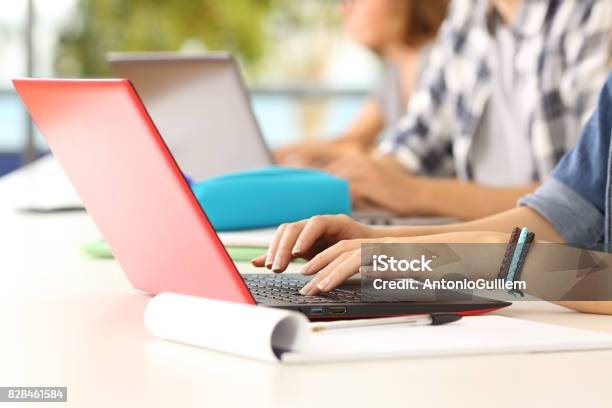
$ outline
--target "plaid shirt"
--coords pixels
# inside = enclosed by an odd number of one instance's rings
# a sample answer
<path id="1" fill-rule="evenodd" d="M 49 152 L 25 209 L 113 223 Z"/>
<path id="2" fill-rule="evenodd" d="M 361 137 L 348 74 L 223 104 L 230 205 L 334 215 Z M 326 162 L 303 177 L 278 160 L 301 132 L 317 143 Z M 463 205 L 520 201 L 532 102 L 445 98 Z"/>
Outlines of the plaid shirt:
<path id="1" fill-rule="evenodd" d="M 542 180 L 547 176 L 565 152 L 575 144 L 581 126 L 585 123 L 595 106 L 598 93 L 605 80 L 609 63 L 612 22 L 612 0 L 525 0 L 511 29 L 517 40 L 517 51 L 514 69 L 534 78 L 533 97 L 538 99 L 528 117 L 528 134 L 534 167 L 533 180 Z M 440 176 L 455 176 L 464 180 L 472 179 L 470 148 L 492 88 L 491 65 L 491 22 L 499 17 L 487 0 L 454 0 L 431 53 L 429 61 L 420 83 L 411 97 L 406 115 L 399 121 L 393 134 L 378 147 L 382 152 L 392 155 L 412 172 Z"/>

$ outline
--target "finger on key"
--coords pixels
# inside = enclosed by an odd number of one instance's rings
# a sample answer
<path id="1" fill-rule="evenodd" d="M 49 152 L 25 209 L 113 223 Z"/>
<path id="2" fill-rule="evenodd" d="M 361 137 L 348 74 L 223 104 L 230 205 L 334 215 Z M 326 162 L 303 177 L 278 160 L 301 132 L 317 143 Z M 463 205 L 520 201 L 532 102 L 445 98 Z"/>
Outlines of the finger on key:
<path id="1" fill-rule="evenodd" d="M 321 280 L 317 285 L 317 289 L 322 292 L 328 292 L 333 290 L 339 286 L 352 276 L 358 272 L 361 262 L 360 250 L 354 250 L 349 255 L 344 258 L 343 262 L 336 265 L 330 266 L 330 270 L 325 279 Z"/>
<path id="2" fill-rule="evenodd" d="M 360 240 L 343 240 L 319 253 L 303 266 L 302 270 L 302 274 L 307 275 L 311 275 L 320 271 L 331 263 L 342 254 L 350 251 L 356 248 L 360 247 Z"/>
<path id="3" fill-rule="evenodd" d="M 300 291 L 301 294 L 310 296 L 315 294 L 319 292 L 317 285 L 322 281 L 326 279 L 329 272 L 337 265 L 341 264 L 347 256 L 346 254 L 342 254 L 333 261 L 328 265 L 330 267 L 327 269 L 323 269 L 308 282 Z"/>
<path id="4" fill-rule="evenodd" d="M 286 224 L 281 224 L 276 231 L 272 241 L 268 249 L 265 261 L 265 266 L 269 269 L 271 269 L 273 264 L 274 258 L 276 254 L 276 250 L 281 239 L 285 228 L 286 228 Z"/>
<path id="5" fill-rule="evenodd" d="M 288 224 L 283 231 L 283 235 L 280 240 L 276 249 L 276 253 L 274 257 L 272 268 L 271 268 L 273 272 L 281 272 L 285 270 L 293 257 L 292 250 L 299 235 L 307 221 L 302 221 L 297 223 Z"/>
<path id="6" fill-rule="evenodd" d="M 325 216 L 314 216 L 308 219 L 304 227 L 298 237 L 291 253 L 295 256 L 301 256 L 309 251 L 313 245 L 319 238 L 325 234 L 327 225 Z"/>

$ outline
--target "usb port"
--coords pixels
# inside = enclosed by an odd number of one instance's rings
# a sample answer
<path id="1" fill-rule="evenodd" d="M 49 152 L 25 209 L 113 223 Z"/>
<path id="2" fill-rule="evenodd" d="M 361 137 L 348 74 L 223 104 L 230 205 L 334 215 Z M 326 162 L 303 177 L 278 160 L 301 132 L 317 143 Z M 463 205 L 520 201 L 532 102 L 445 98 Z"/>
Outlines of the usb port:
<path id="1" fill-rule="evenodd" d="M 332 314 L 345 314 L 347 310 L 346 307 L 330 307 L 328 311 Z"/>
<path id="2" fill-rule="evenodd" d="M 324 308 L 322 307 L 311 307 L 309 311 L 309 314 L 312 315 L 319 315 L 324 313 Z"/>

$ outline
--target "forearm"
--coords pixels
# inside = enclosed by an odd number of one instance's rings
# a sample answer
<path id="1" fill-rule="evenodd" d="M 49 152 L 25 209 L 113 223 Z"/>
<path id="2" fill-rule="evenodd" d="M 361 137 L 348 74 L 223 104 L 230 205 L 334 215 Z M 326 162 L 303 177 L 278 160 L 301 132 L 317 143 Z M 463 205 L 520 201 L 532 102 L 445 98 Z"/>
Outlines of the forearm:
<path id="1" fill-rule="evenodd" d="M 540 239 L 551 242 L 564 242 L 559 233 L 548 221 L 535 211 L 527 207 L 518 207 L 495 215 L 468 222 L 444 225 L 428 226 L 414 226 L 378 228 L 373 230 L 372 234 L 377 237 L 409 237 L 458 232 L 488 231 L 509 233 L 513 227 L 517 226 L 521 227 L 526 226 Z"/>
<path id="2" fill-rule="evenodd" d="M 520 274 L 520 281 L 525 281 L 525 294 L 579 311 L 589 313 L 612 314 L 612 254 L 604 253 L 538 240 L 530 249 Z M 454 233 L 411 238 L 400 238 L 389 241 L 395 243 L 402 242 L 409 244 L 400 249 L 390 246 L 389 251 L 399 251 L 401 258 L 414 258 L 423 253 L 435 254 L 431 272 L 410 272 L 413 278 L 420 280 L 440 280 L 462 275 L 471 280 L 483 279 L 488 280 L 496 279 L 507 245 L 509 234 L 476 232 L 474 233 Z"/>
<path id="3" fill-rule="evenodd" d="M 612 301 L 561 301 L 557 302 L 552 302 L 562 306 L 581 312 L 586 313 L 601 314 L 612 315 Z"/>
<path id="4" fill-rule="evenodd" d="M 343 143 L 353 143 L 359 145 L 359 147 L 366 148 L 373 146 L 379 134 L 385 126 L 383 116 L 377 104 L 371 100 L 367 100 L 353 122 L 336 140 L 336 142 Z"/>
<path id="5" fill-rule="evenodd" d="M 499 213 L 514 207 L 519 198 L 535 190 L 539 184 L 535 183 L 528 185 L 513 187 L 493 187 L 480 185 L 470 182 L 465 182 L 454 179 L 438 179 L 426 177 L 416 177 L 413 181 L 414 198 L 418 213 L 436 216 L 449 216 L 468 221 Z"/>
<path id="6" fill-rule="evenodd" d="M 522 276 L 526 283 L 527 292 L 537 297 L 574 310 L 587 313 L 612 314 L 612 255 L 556 244 L 539 243 L 533 246 L 528 255 L 523 269 Z"/>

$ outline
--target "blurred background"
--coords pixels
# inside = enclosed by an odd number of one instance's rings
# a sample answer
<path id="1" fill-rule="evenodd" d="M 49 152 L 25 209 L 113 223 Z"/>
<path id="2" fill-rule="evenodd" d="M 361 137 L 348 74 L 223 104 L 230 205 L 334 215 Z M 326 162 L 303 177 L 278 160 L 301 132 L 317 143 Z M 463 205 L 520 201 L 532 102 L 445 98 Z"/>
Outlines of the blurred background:
<path id="1" fill-rule="evenodd" d="M 12 0 L 3 2 L 0 12 L 0 176 L 46 153 L 46 146 L 32 125 L 9 79 L 23 76 L 46 77 L 105 77 L 109 75 L 104 56 L 107 51 L 171 51 L 194 52 L 225 50 L 237 56 L 250 91 L 254 111 L 269 145 L 274 148 L 301 140 L 336 136 L 353 118 L 369 89 L 374 87 L 381 69 L 377 58 L 348 39 L 342 30 L 337 1 L 323 0 L 84 0 Z"/>

